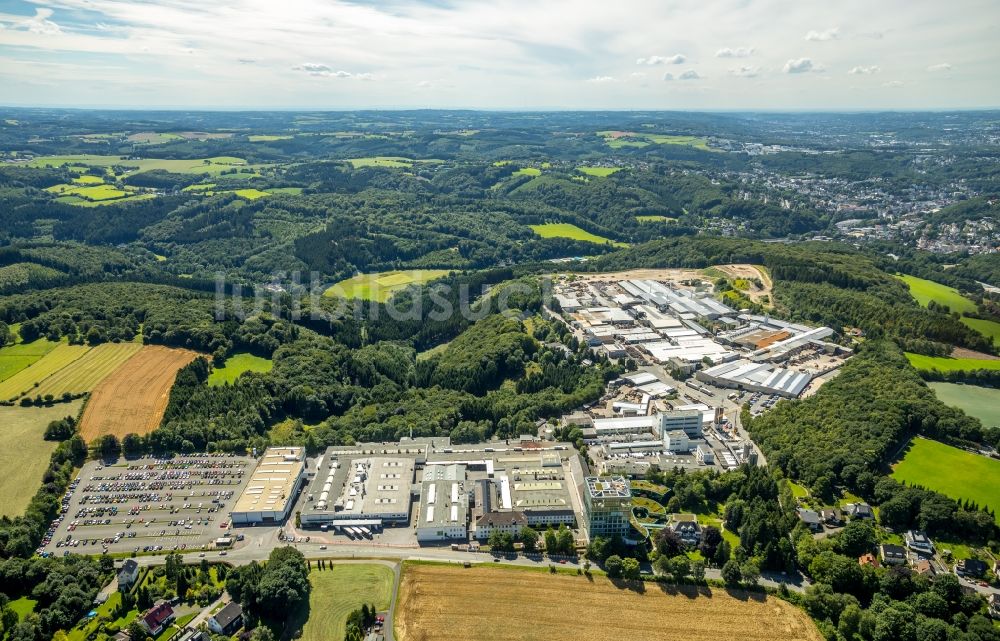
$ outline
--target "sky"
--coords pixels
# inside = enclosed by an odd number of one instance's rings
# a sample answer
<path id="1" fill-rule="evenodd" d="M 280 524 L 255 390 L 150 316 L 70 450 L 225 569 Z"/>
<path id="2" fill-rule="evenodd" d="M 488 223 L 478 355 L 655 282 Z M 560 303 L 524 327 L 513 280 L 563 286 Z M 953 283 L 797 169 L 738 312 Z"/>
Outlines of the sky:
<path id="1" fill-rule="evenodd" d="M 1000 0 L 531 0 L 0 0 L 0 104 L 11 106 L 343 109 L 366 108 L 807 110 L 956 109 L 1000 107 Z"/>

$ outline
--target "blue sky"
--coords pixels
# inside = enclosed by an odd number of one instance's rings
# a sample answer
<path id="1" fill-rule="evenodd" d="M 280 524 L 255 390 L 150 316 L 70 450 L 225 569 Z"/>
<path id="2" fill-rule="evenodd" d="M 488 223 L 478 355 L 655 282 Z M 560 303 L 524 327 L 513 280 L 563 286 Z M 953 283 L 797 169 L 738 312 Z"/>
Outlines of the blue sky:
<path id="1" fill-rule="evenodd" d="M 909 1 L 661 0 L 489 0 L 353 0 L 0 0 L 0 104 L 61 106 L 353 108 L 372 107 L 651 109 L 905 109 L 1000 107 L 1000 3 L 996 0 Z"/>

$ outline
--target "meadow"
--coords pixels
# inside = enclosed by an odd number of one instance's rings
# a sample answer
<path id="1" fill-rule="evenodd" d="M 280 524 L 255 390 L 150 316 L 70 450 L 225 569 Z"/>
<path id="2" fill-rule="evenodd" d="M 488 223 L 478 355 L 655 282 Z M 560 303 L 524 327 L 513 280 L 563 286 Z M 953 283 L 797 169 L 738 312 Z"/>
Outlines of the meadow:
<path id="1" fill-rule="evenodd" d="M 594 166 L 583 166 L 577 167 L 577 171 L 591 176 L 600 177 L 607 177 L 621 170 L 619 167 Z"/>
<path id="2" fill-rule="evenodd" d="M 13 400 L 27 394 L 34 396 L 34 388 L 47 378 L 82 357 L 89 351 L 90 347 L 64 344 L 60 344 L 38 360 L 0 383 L 0 400 Z"/>
<path id="3" fill-rule="evenodd" d="M 247 137 L 249 142 L 272 142 L 276 141 L 292 139 L 294 137 L 291 135 L 251 135 Z"/>
<path id="4" fill-rule="evenodd" d="M 988 507 L 997 510 L 996 520 L 1000 525 L 1000 497 L 996 490 L 1000 485 L 1000 461 L 966 451 L 924 438 L 915 438 L 911 442 L 902 459 L 893 465 L 892 478 L 939 492 L 957 500 L 972 500 L 982 508 Z"/>
<path id="5" fill-rule="evenodd" d="M 346 621 L 350 613 L 364 604 L 374 604 L 377 610 L 385 610 L 389 608 L 395 572 L 389 567 L 381 564 L 339 563 L 333 560 L 331 569 L 320 570 L 314 568 L 308 576 L 312 586 L 309 617 L 302 632 L 301 641 L 325 641 L 344 638 Z"/>
<path id="6" fill-rule="evenodd" d="M 99 383 L 140 350 L 143 345 L 136 343 L 106 343 L 94 347 L 84 355 L 45 379 L 31 392 L 32 396 L 39 395 L 43 397 L 50 394 L 57 399 L 65 393 L 76 395 L 92 391 Z"/>
<path id="7" fill-rule="evenodd" d="M 907 275 L 897 276 L 906 283 L 914 299 L 925 308 L 931 300 L 939 304 L 947 305 L 951 310 L 961 313 L 976 311 L 976 304 L 964 296 L 956 289 L 931 281 Z"/>
<path id="8" fill-rule="evenodd" d="M 263 373 L 270 372 L 273 367 L 273 360 L 246 353 L 238 353 L 229 356 L 223 366 L 213 368 L 208 380 L 209 386 L 216 386 L 234 382 L 240 375 L 246 372 L 256 372 Z"/>
<path id="9" fill-rule="evenodd" d="M 0 383 L 36 362 L 56 347 L 59 343 L 42 338 L 30 343 L 21 343 L 0 348 Z"/>
<path id="10" fill-rule="evenodd" d="M 702 137 L 679 135 L 642 133 L 623 131 L 601 131 L 596 134 L 601 136 L 609 147 L 613 149 L 628 147 L 644 147 L 654 144 L 669 144 L 690 146 L 705 151 L 715 151 L 708 146 L 708 140 Z"/>
<path id="11" fill-rule="evenodd" d="M 512 174 L 514 176 L 527 176 L 536 177 L 541 175 L 541 170 L 537 168 L 533 167 L 525 167 L 519 169 Z"/>
<path id="12" fill-rule="evenodd" d="M 927 385 L 933 389 L 940 400 L 949 405 L 962 409 L 965 413 L 980 419 L 986 427 L 1000 427 L 1000 389 L 990 388 L 971 385 L 937 382 L 932 382 Z"/>
<path id="13" fill-rule="evenodd" d="M 530 225 L 531 229 L 542 238 L 562 237 L 601 244 L 610 243 L 617 247 L 626 247 L 627 244 L 614 241 L 610 239 L 593 234 L 575 225 L 568 223 L 548 223 L 537 225 Z"/>
<path id="14" fill-rule="evenodd" d="M 710 639 L 740 639 L 746 641 L 820 641 L 821 635 L 805 612 L 780 599 L 717 589 L 663 586 L 653 583 L 642 584 L 642 589 L 620 588 L 604 577 L 480 566 L 466 568 L 456 565 L 436 565 L 405 563 L 396 610 L 395 630 L 398 641 L 489 639 L 493 641 L 547 641 L 551 639 L 586 639 L 590 641 L 618 641 L 622 639 L 642 639 L 646 641 L 706 641 Z"/>
<path id="15" fill-rule="evenodd" d="M 376 157 L 355 158 L 347 160 L 355 169 L 365 167 L 409 168 L 418 163 L 439 163 L 443 161 L 435 159 L 412 159 L 403 157 L 385 156 L 378 156 Z"/>
<path id="16" fill-rule="evenodd" d="M 652 222 L 666 222 L 675 221 L 678 219 L 670 217 L 661 215 L 638 215 L 640 216 L 635 216 L 636 220 L 641 223 Z"/>
<path id="17" fill-rule="evenodd" d="M 992 339 L 994 345 L 1000 345 L 1000 322 L 990 320 L 962 317 L 961 322 L 967 326 Z"/>
<path id="18" fill-rule="evenodd" d="M 389 300 L 394 293 L 410 285 L 419 285 L 448 274 L 449 270 L 427 269 L 423 270 L 394 271 L 369 274 L 360 274 L 335 284 L 324 293 L 325 296 L 337 296 L 349 299 L 353 298 L 383 302 Z"/>
<path id="19" fill-rule="evenodd" d="M 16 516 L 22 514 L 40 485 L 51 455 L 57 445 L 56 441 L 46 441 L 43 437 L 45 429 L 50 422 L 70 416 L 77 417 L 84 401 L 77 400 L 69 403 L 61 403 L 46 407 L 0 406 L 0 466 L 5 472 L 0 478 L 0 516 Z"/>
<path id="20" fill-rule="evenodd" d="M 906 356 L 912 366 L 919 370 L 937 370 L 943 372 L 981 370 L 1000 370 L 1000 359 L 983 359 L 940 357 L 929 356 L 907 352 Z"/>
<path id="21" fill-rule="evenodd" d="M 136 173 L 159 169 L 177 173 L 201 174 L 205 173 L 214 175 L 235 168 L 253 168 L 244 159 L 224 156 L 200 159 L 130 159 L 126 160 L 119 156 L 88 155 L 45 156 L 34 159 L 26 166 L 37 167 L 73 165 L 107 167 L 118 166 L 134 168 Z"/>

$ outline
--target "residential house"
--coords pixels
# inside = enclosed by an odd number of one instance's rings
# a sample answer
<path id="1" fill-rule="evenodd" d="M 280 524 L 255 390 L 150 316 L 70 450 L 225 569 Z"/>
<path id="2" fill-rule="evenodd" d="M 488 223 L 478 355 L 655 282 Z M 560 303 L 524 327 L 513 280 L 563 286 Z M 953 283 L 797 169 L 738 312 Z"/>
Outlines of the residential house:
<path id="1" fill-rule="evenodd" d="M 989 612 L 992 618 L 996 619 L 1000 619 L 1000 594 L 995 593 L 990 595 L 988 603 L 989 605 Z"/>
<path id="2" fill-rule="evenodd" d="M 857 519 L 862 520 L 874 520 L 875 516 L 872 507 L 866 503 L 848 503 L 843 506 L 843 510 L 849 519 L 853 520 Z"/>
<path id="3" fill-rule="evenodd" d="M 919 575 L 931 577 L 936 574 L 933 564 L 927 559 L 921 559 L 914 564 L 913 567 L 914 571 Z"/>
<path id="4" fill-rule="evenodd" d="M 923 531 L 909 530 L 904 534 L 904 542 L 907 548 L 917 553 L 927 555 L 933 555 L 934 551 L 933 543 Z"/>
<path id="5" fill-rule="evenodd" d="M 134 559 L 126 559 L 118 573 L 118 590 L 124 592 L 130 590 L 132 586 L 138 578 L 139 567 L 137 563 Z"/>
<path id="6" fill-rule="evenodd" d="M 799 519 L 813 532 L 822 532 L 823 529 L 822 522 L 818 513 L 812 510 L 800 508 L 797 511 Z"/>
<path id="7" fill-rule="evenodd" d="M 697 521 L 696 515 L 691 514 L 679 514 L 671 516 L 671 521 L 668 526 L 687 547 L 695 547 L 700 543 L 701 535 L 701 528 Z"/>
<path id="8" fill-rule="evenodd" d="M 867 553 L 859 557 L 858 561 L 860 566 L 870 565 L 875 567 L 879 567 L 879 563 L 877 557 L 871 553 Z"/>
<path id="9" fill-rule="evenodd" d="M 174 637 L 174 641 L 209 641 L 209 636 L 206 630 L 188 628 L 182 632 L 180 636 Z"/>
<path id="10" fill-rule="evenodd" d="M 892 544 L 883 544 L 879 546 L 879 554 L 881 561 L 884 565 L 905 565 L 907 562 L 906 551 L 903 547 Z"/>
<path id="11" fill-rule="evenodd" d="M 152 636 L 156 637 L 174 620 L 175 616 L 173 609 L 168 602 L 160 600 L 142 616 L 140 623 Z"/>
<path id="12" fill-rule="evenodd" d="M 961 576 L 969 576 L 978 578 L 984 576 L 988 568 L 986 563 L 977 559 L 960 559 L 956 565 L 956 573 Z"/>
<path id="13" fill-rule="evenodd" d="M 240 604 L 231 600 L 222 609 L 210 616 L 207 622 L 208 628 L 217 634 L 230 636 L 243 626 L 243 613 Z"/>

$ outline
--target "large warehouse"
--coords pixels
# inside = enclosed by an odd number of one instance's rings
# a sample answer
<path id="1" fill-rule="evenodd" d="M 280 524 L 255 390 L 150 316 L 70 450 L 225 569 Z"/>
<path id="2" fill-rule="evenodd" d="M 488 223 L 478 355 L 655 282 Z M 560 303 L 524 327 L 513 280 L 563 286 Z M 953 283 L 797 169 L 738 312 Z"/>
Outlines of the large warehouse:
<path id="1" fill-rule="evenodd" d="M 789 398 L 797 398 L 812 378 L 811 374 L 778 367 L 764 363 L 757 363 L 746 360 L 738 360 L 699 371 L 695 375 L 698 380 L 722 387 L 774 394 Z"/>
<path id="2" fill-rule="evenodd" d="M 414 458 L 405 456 L 343 456 L 331 447 L 318 464 L 317 474 L 308 489 L 305 507 L 300 518 L 304 525 L 316 527 L 324 525 L 365 526 L 381 527 L 387 522 L 407 523 L 411 510 L 411 495 L 415 464 Z"/>
<path id="3" fill-rule="evenodd" d="M 247 485 L 234 506 L 231 515 L 233 525 L 270 524 L 281 523 L 288 517 L 298 489 L 305 476 L 304 447 L 273 447 L 267 449 L 257 465 Z"/>

